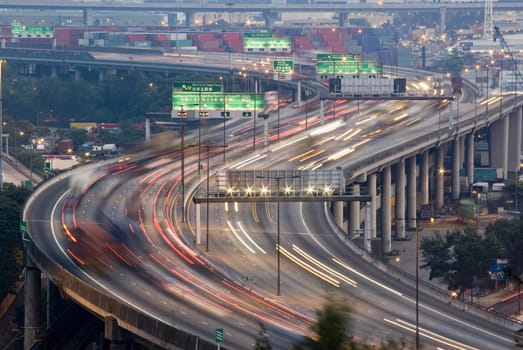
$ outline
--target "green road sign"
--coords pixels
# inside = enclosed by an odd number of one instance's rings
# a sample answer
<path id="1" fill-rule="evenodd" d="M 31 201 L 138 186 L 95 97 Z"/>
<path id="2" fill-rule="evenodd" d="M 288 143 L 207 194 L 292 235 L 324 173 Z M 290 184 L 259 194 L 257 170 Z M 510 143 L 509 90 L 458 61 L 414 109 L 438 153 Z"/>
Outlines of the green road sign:
<path id="1" fill-rule="evenodd" d="M 338 61 L 351 62 L 355 62 L 360 61 L 361 57 L 359 54 L 317 54 L 317 62 L 327 62 Z"/>
<path id="2" fill-rule="evenodd" d="M 180 184 L 178 186 L 178 191 L 179 193 L 183 192 L 183 186 L 184 185 Z"/>
<path id="3" fill-rule="evenodd" d="M 183 106 L 183 110 L 186 111 L 190 110 L 203 112 L 213 110 L 241 111 L 248 110 L 263 110 L 263 94 L 243 93 L 229 93 L 225 94 L 205 93 L 177 93 L 173 92 L 172 99 L 173 109 L 178 110 Z M 225 107 L 224 104 L 224 98 L 225 100 Z"/>
<path id="4" fill-rule="evenodd" d="M 222 93 L 222 83 L 202 82 L 174 82 L 173 85 L 173 92 L 178 92 L 195 93 L 193 92 L 202 93 Z"/>
<path id="5" fill-rule="evenodd" d="M 32 183 L 31 180 L 26 180 L 25 182 L 25 186 L 26 188 L 30 188 L 32 187 Z"/>
<path id="6" fill-rule="evenodd" d="M 224 332 L 223 328 L 216 328 L 215 331 L 215 339 L 216 343 L 223 343 L 224 341 Z"/>
<path id="7" fill-rule="evenodd" d="M 273 65 L 273 69 L 275 72 L 284 73 L 292 73 L 294 69 L 293 61 L 291 60 L 274 60 Z"/>
<path id="8" fill-rule="evenodd" d="M 45 169 L 46 171 L 50 171 L 51 169 L 51 163 L 49 162 L 45 162 Z"/>
<path id="9" fill-rule="evenodd" d="M 383 66 L 382 62 L 371 61 L 369 62 L 347 61 L 341 61 L 334 60 L 330 61 L 316 61 L 316 68 L 317 74 L 323 77 L 327 74 L 348 74 L 353 75 L 358 74 L 381 74 L 383 71 Z"/>
<path id="10" fill-rule="evenodd" d="M 278 37 L 250 37 L 244 36 L 243 40 L 243 44 L 245 49 L 256 49 L 263 48 L 269 51 L 273 48 L 276 49 L 281 49 L 285 48 L 290 51 L 291 45 L 291 41 L 288 36 Z"/>
<path id="11" fill-rule="evenodd" d="M 243 112 L 242 115 L 242 117 L 244 117 L 248 118 L 252 116 L 252 113 L 250 112 Z"/>
<path id="12" fill-rule="evenodd" d="M 272 38 L 273 34 L 270 32 L 248 32 L 243 34 L 243 36 L 246 38 Z"/>
<path id="13" fill-rule="evenodd" d="M 22 233 L 26 233 L 27 231 L 27 223 L 25 221 L 21 221 L 20 224 L 20 232 Z"/>

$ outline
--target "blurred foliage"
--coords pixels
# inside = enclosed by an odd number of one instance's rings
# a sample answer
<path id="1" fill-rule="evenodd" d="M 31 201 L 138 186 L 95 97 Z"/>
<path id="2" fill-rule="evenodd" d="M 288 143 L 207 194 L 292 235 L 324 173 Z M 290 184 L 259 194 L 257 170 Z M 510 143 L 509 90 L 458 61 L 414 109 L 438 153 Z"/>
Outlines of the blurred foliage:
<path id="1" fill-rule="evenodd" d="M 420 241 L 420 249 L 424 262 L 420 268 L 430 268 L 430 278 L 441 277 L 448 281 L 450 289 L 472 288 L 475 279 L 488 279 L 491 260 L 497 258 L 508 259 L 514 276 L 520 276 L 523 271 L 523 232 L 521 228 L 523 217 L 520 213 L 520 216 L 510 219 L 497 220 L 487 225 L 484 235 L 478 234 L 474 226 L 468 226 L 461 230 L 450 231 L 443 235 L 437 233 L 432 237 L 422 237 Z"/>
<path id="2" fill-rule="evenodd" d="M 2 66 L 4 71 L 2 88 L 4 96 L 3 105 L 4 117 L 16 121 L 27 120 L 35 125 L 68 128 L 70 122 L 97 122 L 118 123 L 130 120 L 143 121 L 143 115 L 147 112 L 167 112 L 171 110 L 172 92 L 173 81 L 219 81 L 219 77 L 200 73 L 187 72 L 182 75 L 171 75 L 143 72 L 138 70 L 120 71 L 114 75 L 107 75 L 105 79 L 99 82 L 98 71 L 84 73 L 83 79 L 75 80 L 74 74 L 52 77 L 48 76 L 36 78 L 18 75 L 15 64 L 6 63 Z"/>
<path id="3" fill-rule="evenodd" d="M 30 193 L 30 189 L 15 186 L 9 183 L 5 183 L 3 189 L 0 190 L 0 243 L 0 274 L 0 301 L 8 294 L 14 292 L 16 282 L 22 271 L 23 265 L 23 250 L 20 231 L 20 221 L 23 204 Z"/>
<path id="4" fill-rule="evenodd" d="M 378 346 L 366 344 L 365 339 L 355 339 L 350 332 L 351 324 L 351 309 L 346 301 L 340 301 L 329 298 L 320 310 L 316 310 L 317 316 L 317 321 L 311 328 L 312 336 L 304 338 L 302 342 L 293 346 L 293 350 L 372 350 L 404 350 L 413 349 L 403 340 L 398 341 L 391 339 L 386 339 Z"/>

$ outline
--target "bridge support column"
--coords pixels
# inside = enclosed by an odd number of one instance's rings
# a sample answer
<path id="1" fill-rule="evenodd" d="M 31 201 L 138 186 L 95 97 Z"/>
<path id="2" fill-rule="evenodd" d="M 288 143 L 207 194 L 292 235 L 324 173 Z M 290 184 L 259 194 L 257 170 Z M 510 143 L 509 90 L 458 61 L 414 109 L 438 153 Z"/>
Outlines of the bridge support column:
<path id="1" fill-rule="evenodd" d="M 25 278 L 25 286 L 24 301 L 25 305 L 24 314 L 24 323 L 25 327 L 24 338 L 24 349 L 30 349 L 33 344 L 38 340 L 38 337 L 42 330 L 41 315 L 41 278 L 40 280 L 41 272 L 30 258 L 26 255 Z"/>
<path id="2" fill-rule="evenodd" d="M 74 70 L 74 80 L 77 81 L 81 80 L 81 72 L 79 67 L 76 67 Z"/>
<path id="3" fill-rule="evenodd" d="M 452 164 L 452 170 L 451 177 L 452 189 L 451 187 L 452 195 L 452 199 L 459 199 L 460 195 L 460 182 L 461 158 L 461 154 L 460 149 L 461 143 L 461 139 L 459 136 L 453 141 Z"/>
<path id="4" fill-rule="evenodd" d="M 339 12 L 338 15 L 338 27 L 342 28 L 347 26 L 348 20 L 348 13 L 346 12 Z"/>
<path id="5" fill-rule="evenodd" d="M 377 174 L 371 174 L 368 178 L 368 187 L 369 195 L 371 199 L 370 204 L 370 235 L 371 239 L 376 239 L 377 235 L 376 225 L 377 223 Z"/>
<path id="6" fill-rule="evenodd" d="M 429 151 L 424 151 L 421 158 L 420 181 L 420 204 L 428 204 L 430 199 L 429 194 L 429 176 L 430 178 L 429 169 L 429 165 L 430 155 Z"/>
<path id="7" fill-rule="evenodd" d="M 417 207 L 416 184 L 416 156 L 413 156 L 407 159 L 406 167 L 407 177 L 407 230 L 415 230 L 416 226 L 416 211 Z"/>
<path id="8" fill-rule="evenodd" d="M 194 21 L 195 23 L 194 16 L 195 18 L 195 13 L 191 11 L 186 11 L 184 12 L 185 16 L 185 26 L 186 28 L 190 28 L 194 26 Z"/>
<path id="9" fill-rule="evenodd" d="M 272 29 L 274 26 L 275 21 L 278 15 L 278 13 L 274 11 L 270 10 L 268 11 L 263 11 L 263 17 L 265 21 L 265 24 L 268 29 Z"/>
<path id="10" fill-rule="evenodd" d="M 345 226 L 344 223 L 344 203 L 345 202 L 339 201 L 333 203 L 333 212 L 335 220 L 338 226 L 345 232 L 346 232 Z"/>
<path id="11" fill-rule="evenodd" d="M 106 73 L 104 69 L 99 69 L 98 74 L 98 81 L 101 82 L 104 80 L 105 80 L 105 73 Z"/>
<path id="12" fill-rule="evenodd" d="M 151 137 L 150 126 L 150 118 L 149 116 L 145 116 L 145 140 L 146 142 L 150 141 Z"/>
<path id="13" fill-rule="evenodd" d="M 371 244 L 372 240 L 371 231 L 371 205 L 369 202 L 365 202 L 365 214 L 364 235 L 364 243 L 363 241 L 365 251 L 369 253 L 371 252 L 372 248 Z"/>
<path id="14" fill-rule="evenodd" d="M 57 69 L 59 69 L 55 66 L 51 67 L 51 77 L 55 78 L 56 76 L 57 78 L 58 73 Z"/>
<path id="15" fill-rule="evenodd" d="M 195 205 L 196 217 L 195 222 L 196 220 L 196 244 L 199 245 L 202 243 L 201 240 L 201 205 L 200 203 L 196 203 Z"/>
<path id="16" fill-rule="evenodd" d="M 435 175 L 436 179 L 435 190 L 435 209 L 438 210 L 442 208 L 444 204 L 444 176 L 445 172 L 444 165 L 444 150 L 442 144 L 437 148 L 436 155 L 436 168 Z"/>
<path id="17" fill-rule="evenodd" d="M 522 132 L 522 108 L 518 108 L 509 115 L 509 121 L 510 125 L 509 130 L 509 136 L 510 144 L 516 147 L 509 147 L 508 164 L 508 169 L 509 173 L 514 171 L 514 172 L 518 173 L 520 169 L 520 156 L 521 152 Z M 513 177 L 516 178 L 516 175 Z"/>
<path id="18" fill-rule="evenodd" d="M 48 278 L 46 289 L 47 289 L 46 312 L 47 319 L 46 320 L 46 325 L 47 329 L 51 329 L 54 325 L 55 320 L 59 318 L 61 312 L 64 309 L 60 307 L 66 302 L 60 297 L 60 293 L 58 287 Z"/>
<path id="19" fill-rule="evenodd" d="M 129 348 L 129 344 L 131 339 L 129 333 L 118 326 L 117 320 L 112 316 L 105 317 L 104 330 L 104 339 L 109 342 L 108 347 L 103 347 L 111 350 L 125 350 Z"/>
<path id="20" fill-rule="evenodd" d="M 473 185 L 474 179 L 474 133 L 471 133 L 467 135 L 466 153 L 466 167 L 469 186 Z"/>
<path id="21" fill-rule="evenodd" d="M 503 168 L 503 179 L 507 179 L 508 161 L 508 147 L 509 131 L 508 118 L 504 118 L 493 123 L 490 127 L 489 153 L 490 159 L 490 166 L 493 168 Z"/>
<path id="22" fill-rule="evenodd" d="M 440 33 L 445 33 L 446 31 L 446 22 L 447 8 L 445 7 L 441 7 L 440 10 Z"/>
<path id="23" fill-rule="evenodd" d="M 360 201 L 352 201 L 348 204 L 350 205 L 349 230 L 351 237 L 359 233 L 361 220 L 360 219 Z M 360 184 L 352 184 L 352 194 L 356 196 L 360 194 Z"/>
<path id="24" fill-rule="evenodd" d="M 324 100 L 321 100 L 320 103 L 320 125 L 323 125 L 324 123 Z"/>
<path id="25" fill-rule="evenodd" d="M 392 248 L 391 247 L 391 170 L 390 166 L 386 166 L 383 170 L 381 176 L 381 185 L 382 189 L 381 196 L 381 225 L 382 249 L 384 254 L 390 253 Z"/>
<path id="26" fill-rule="evenodd" d="M 83 12 L 83 25 L 89 27 L 87 26 L 92 26 L 94 22 L 93 21 L 93 11 L 90 9 L 84 9 Z"/>
<path id="27" fill-rule="evenodd" d="M 397 239 L 405 239 L 405 183 L 406 182 L 405 175 L 405 160 L 401 159 L 396 165 L 396 171 L 395 194 L 395 230 Z"/>
<path id="28" fill-rule="evenodd" d="M 302 105 L 301 104 L 301 80 L 298 80 L 297 86 L 296 101 L 298 106 Z"/>

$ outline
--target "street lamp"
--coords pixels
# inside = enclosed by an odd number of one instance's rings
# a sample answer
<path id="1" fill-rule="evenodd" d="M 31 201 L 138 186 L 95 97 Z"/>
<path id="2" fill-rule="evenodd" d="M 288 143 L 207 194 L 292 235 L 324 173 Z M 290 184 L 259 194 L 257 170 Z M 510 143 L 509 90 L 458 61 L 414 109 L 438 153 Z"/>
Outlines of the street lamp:
<path id="1" fill-rule="evenodd" d="M 201 113 L 201 91 L 199 91 L 199 95 L 198 112 L 199 116 L 198 117 L 198 175 L 202 174 L 201 173 Z"/>
<path id="2" fill-rule="evenodd" d="M 307 88 L 305 91 L 305 127 L 306 131 L 308 127 L 308 100 L 309 92 L 310 92 Z"/>
<path id="3" fill-rule="evenodd" d="M 0 189 L 3 189 L 3 135 L 3 104 L 2 85 L 2 65 L 3 61 L 1 59 L 0 62 Z"/>
<path id="4" fill-rule="evenodd" d="M 299 178 L 301 176 L 257 176 L 258 179 L 263 179 L 276 180 L 277 184 L 277 223 L 277 295 L 279 296 L 281 295 L 280 290 L 280 250 L 281 252 L 280 245 L 280 180 L 285 179 Z M 272 187 L 271 190 L 272 193 Z"/>
<path id="5" fill-rule="evenodd" d="M 222 94 L 223 98 L 223 145 L 226 145 L 226 101 L 225 86 L 222 75 L 221 77 L 220 75 L 219 79 L 221 83 Z M 226 158 L 226 153 L 225 148 L 223 154 L 223 160 L 225 164 Z"/>
<path id="6" fill-rule="evenodd" d="M 203 145 L 206 147 L 207 151 L 207 169 L 206 190 L 206 251 L 209 251 L 209 197 L 209 180 L 210 176 L 209 171 L 210 173 L 210 155 L 209 153 L 211 148 L 223 148 L 224 153 L 227 146 L 228 145 Z"/>
<path id="7" fill-rule="evenodd" d="M 416 321 L 415 319 L 416 327 L 416 350 L 419 350 L 420 346 L 419 329 L 419 221 L 417 217 L 415 229 L 416 228 L 415 236 L 416 244 L 416 250 L 415 254 L 416 260 L 416 265 L 415 267 L 416 271 L 415 275 L 416 281 L 416 289 L 415 293 L 416 301 Z"/>

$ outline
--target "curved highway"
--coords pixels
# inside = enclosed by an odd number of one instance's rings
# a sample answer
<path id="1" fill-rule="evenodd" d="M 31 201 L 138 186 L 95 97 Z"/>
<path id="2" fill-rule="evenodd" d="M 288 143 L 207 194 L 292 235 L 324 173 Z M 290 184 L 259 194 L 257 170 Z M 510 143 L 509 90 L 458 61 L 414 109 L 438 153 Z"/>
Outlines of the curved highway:
<path id="1" fill-rule="evenodd" d="M 353 333 L 375 344 L 388 337 L 403 338 L 412 345 L 415 331 L 415 298 L 413 284 L 399 279 L 378 262 L 364 259 L 337 236 L 323 204 L 282 204 L 280 253 L 281 261 L 281 295 L 276 295 L 276 204 L 212 205 L 210 213 L 210 252 L 194 244 L 194 207 L 189 204 L 186 224 L 180 221 L 180 151 L 172 137 L 163 143 L 174 152 L 163 150 L 122 159 L 118 162 L 84 168 L 47 185 L 46 189 L 33 198 L 25 213 L 33 241 L 58 264 L 92 286 L 165 323 L 194 334 L 212 343 L 215 328 L 224 328 L 226 348 L 243 349 L 252 347 L 263 322 L 274 349 L 288 349 L 303 336 L 311 335 L 309 330 L 315 319 L 315 311 L 329 298 L 345 301 L 353 310 Z M 229 169 L 316 169 L 340 166 L 346 168 L 417 137 L 441 131 L 442 137 L 454 132 L 456 126 L 476 117 L 465 97 L 462 104 L 462 121 L 453 120 L 446 110 L 436 113 L 423 103 L 408 105 L 402 101 L 361 104 L 360 110 L 355 110 L 354 104 L 336 100 L 336 108 L 327 112 L 327 124 L 304 131 L 303 110 L 290 108 L 282 110 L 280 135 L 295 135 L 246 155 L 246 149 L 253 149 L 251 124 L 230 126 L 234 139 L 227 152 Z M 422 289 L 419 299 L 419 327 L 422 345 L 428 349 L 507 349 L 513 347 L 512 330 L 489 315 L 465 312 Z M 187 192 L 202 180 L 197 174 L 197 150 L 193 147 L 185 150 Z M 221 150 L 213 150 L 212 167 L 221 167 Z M 318 121 L 317 107 L 311 103 L 310 125 Z M 215 127 L 216 139 L 221 140 L 221 128 Z M 274 141 L 276 129 L 269 138 Z M 492 101 L 492 109 L 500 102 Z M 261 136 L 261 125 L 256 133 Z"/>

